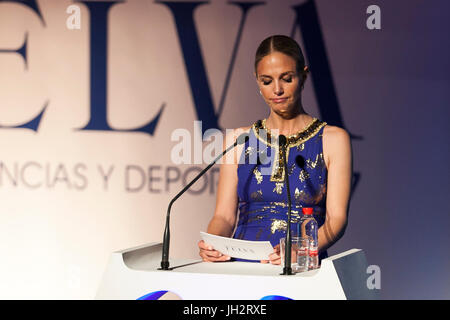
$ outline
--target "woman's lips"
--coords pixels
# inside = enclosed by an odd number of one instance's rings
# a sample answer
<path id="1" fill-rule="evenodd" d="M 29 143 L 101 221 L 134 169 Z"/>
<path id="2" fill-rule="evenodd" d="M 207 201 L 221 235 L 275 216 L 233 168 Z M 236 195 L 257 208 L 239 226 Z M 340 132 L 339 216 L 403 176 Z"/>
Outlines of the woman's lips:
<path id="1" fill-rule="evenodd" d="M 271 100 L 275 103 L 282 103 L 286 101 L 288 99 L 286 98 L 272 98 Z"/>

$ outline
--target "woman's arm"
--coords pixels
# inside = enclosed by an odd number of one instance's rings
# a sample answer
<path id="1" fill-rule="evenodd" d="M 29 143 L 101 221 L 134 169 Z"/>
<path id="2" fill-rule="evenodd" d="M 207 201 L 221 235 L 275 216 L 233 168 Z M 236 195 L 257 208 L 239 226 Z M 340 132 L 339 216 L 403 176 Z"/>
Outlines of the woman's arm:
<path id="1" fill-rule="evenodd" d="M 319 252 L 327 249 L 343 236 L 347 225 L 348 207 L 351 186 L 352 172 L 352 156 L 351 143 L 349 135 L 344 129 L 334 126 L 327 126 L 324 128 L 323 139 L 323 147 L 324 157 L 328 171 L 327 185 L 326 216 L 325 222 L 318 230 Z"/>
<path id="2" fill-rule="evenodd" d="M 213 234 L 226 237 L 231 237 L 235 227 L 237 212 L 238 201 L 237 190 L 238 180 L 237 173 L 238 159 L 243 147 L 242 145 L 239 145 L 229 152 L 224 157 L 220 168 L 215 210 L 214 215 L 207 228 L 207 232 Z M 229 260 L 229 257 L 223 255 L 201 240 L 198 244 L 200 251 L 200 255 L 204 261 L 222 261 Z M 224 145 L 224 149 L 232 144 L 236 139 L 245 129 L 241 128 L 235 130 L 225 137 Z"/>
<path id="3" fill-rule="evenodd" d="M 237 194 L 237 184 L 238 180 L 237 175 L 237 165 L 233 164 L 222 163 L 220 167 L 215 212 L 213 217 L 208 226 L 208 233 L 227 237 L 231 237 L 235 225 L 238 201 Z"/>

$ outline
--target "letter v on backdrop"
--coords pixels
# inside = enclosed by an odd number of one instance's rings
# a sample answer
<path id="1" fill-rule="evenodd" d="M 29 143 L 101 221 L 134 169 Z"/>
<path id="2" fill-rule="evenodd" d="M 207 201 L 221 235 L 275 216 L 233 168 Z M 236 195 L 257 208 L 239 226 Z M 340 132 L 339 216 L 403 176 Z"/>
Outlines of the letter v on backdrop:
<path id="1" fill-rule="evenodd" d="M 248 14 L 252 8 L 266 3 L 262 2 L 228 2 L 240 9 L 242 14 L 240 23 L 233 47 L 232 54 L 217 111 L 215 109 L 203 59 L 198 36 L 194 20 L 194 11 L 198 6 L 210 3 L 205 1 L 187 2 L 163 1 L 154 1 L 169 8 L 173 16 L 192 95 L 198 120 L 202 122 L 202 135 L 209 129 L 215 128 L 219 129 L 218 120 L 222 112 L 242 34 Z M 89 11 L 90 23 L 90 117 L 88 123 L 77 130 L 83 130 L 133 132 L 140 132 L 153 135 L 157 124 L 164 108 L 164 102 L 155 117 L 142 127 L 130 129 L 116 129 L 111 127 L 107 120 L 107 90 L 108 76 L 107 72 L 108 58 L 107 46 L 108 36 L 108 15 L 112 6 L 126 2 L 122 0 L 112 1 L 94 1 L 78 0 L 74 2 L 83 3 Z M 292 37 L 298 25 L 305 40 L 305 47 L 313 72 L 317 69 L 317 77 L 313 78 L 314 89 L 321 92 L 318 103 L 321 115 L 327 123 L 344 126 L 329 67 L 314 1 L 310 0 L 303 4 L 291 7 L 296 13 L 292 31 Z M 0 128 L 26 128 L 37 131 L 42 117 L 49 103 L 47 100 L 38 115 L 24 124 L 13 126 L 0 126 Z M 11 2 L 26 6 L 32 10 L 40 19 L 45 28 L 45 22 L 36 0 L 0 0 L 0 2 Z M 0 49 L 0 52 L 21 54 L 27 67 L 27 33 L 20 49 Z"/>
<path id="2" fill-rule="evenodd" d="M 202 135 L 209 129 L 220 128 L 218 124 L 223 108 L 243 30 L 250 10 L 256 6 L 265 4 L 265 2 L 229 2 L 230 5 L 237 6 L 241 12 L 240 24 L 236 35 L 220 100 L 216 109 L 214 105 L 194 19 L 194 12 L 197 7 L 209 3 L 204 1 L 181 2 L 169 1 L 154 1 L 167 7 L 173 16 L 192 95 L 198 120 L 202 122 Z M 78 130 L 109 131 L 120 132 L 140 132 L 153 135 L 165 105 L 163 102 L 158 112 L 151 121 L 138 128 L 128 129 L 116 129 L 111 127 L 107 120 L 108 103 L 107 98 L 107 90 L 108 76 L 107 72 L 108 60 L 107 44 L 108 38 L 108 13 L 113 6 L 126 2 L 122 0 L 110 1 L 96 1 L 76 0 L 86 6 L 89 12 L 90 22 L 90 107 L 90 117 L 88 123 Z M 315 4 L 313 0 L 309 0 L 299 5 L 291 6 L 296 15 L 293 25 L 291 36 L 295 36 L 295 31 L 298 26 L 304 40 L 304 48 L 312 70 L 314 91 L 320 92 L 318 99 L 319 110 L 323 119 L 331 124 L 345 127 L 343 121 L 332 78 Z M 14 126 L 0 126 L 0 128 L 26 128 L 37 131 L 42 117 L 49 103 L 47 100 L 40 113 L 31 120 L 23 124 Z M 11 2 L 26 6 L 34 11 L 45 27 L 44 19 L 35 0 L 26 1 L 20 0 L 0 0 L 0 2 Z M 0 53 L 4 52 L 9 53 L 14 52 L 19 54 L 23 57 L 26 68 L 27 56 L 27 34 L 21 48 L 13 50 L 9 49 L 0 49 Z"/>

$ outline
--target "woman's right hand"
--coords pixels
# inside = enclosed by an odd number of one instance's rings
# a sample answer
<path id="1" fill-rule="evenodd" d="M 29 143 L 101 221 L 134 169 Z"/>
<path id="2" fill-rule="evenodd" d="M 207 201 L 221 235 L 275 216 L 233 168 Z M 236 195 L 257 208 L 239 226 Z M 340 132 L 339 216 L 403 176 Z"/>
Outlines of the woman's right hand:
<path id="1" fill-rule="evenodd" d="M 203 261 L 208 262 L 219 262 L 228 261 L 232 258 L 231 257 L 227 255 L 223 255 L 222 253 L 216 250 L 214 250 L 212 246 L 206 243 L 202 240 L 198 242 L 198 246 L 200 250 L 199 254 Z"/>

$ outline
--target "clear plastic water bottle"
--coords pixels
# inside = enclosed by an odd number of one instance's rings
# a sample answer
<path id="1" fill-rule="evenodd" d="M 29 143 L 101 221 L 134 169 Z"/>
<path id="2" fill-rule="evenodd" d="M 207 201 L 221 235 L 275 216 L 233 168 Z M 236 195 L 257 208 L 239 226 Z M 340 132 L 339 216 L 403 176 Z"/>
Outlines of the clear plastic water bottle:
<path id="1" fill-rule="evenodd" d="M 309 238 L 305 237 L 301 238 L 297 237 L 295 238 L 297 247 L 296 249 L 297 257 L 297 263 L 294 269 L 294 271 L 298 273 L 301 272 L 308 271 L 309 269 L 309 242 L 310 244 Z"/>
<path id="2" fill-rule="evenodd" d="M 307 237 L 310 239 L 309 252 L 309 261 L 308 266 L 309 270 L 313 269 L 317 269 L 319 267 L 318 248 L 318 226 L 317 222 L 313 216 L 313 208 L 307 208 L 305 207 L 301 209 L 303 214 L 298 224 L 298 228 L 297 232 L 299 237 Z"/>

